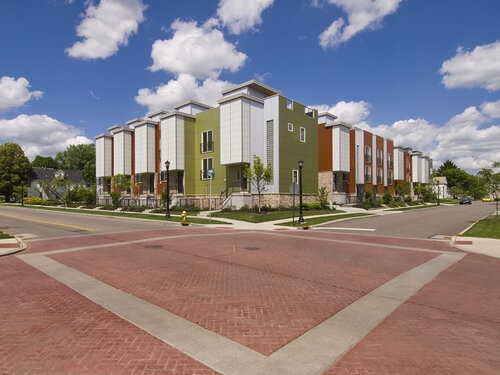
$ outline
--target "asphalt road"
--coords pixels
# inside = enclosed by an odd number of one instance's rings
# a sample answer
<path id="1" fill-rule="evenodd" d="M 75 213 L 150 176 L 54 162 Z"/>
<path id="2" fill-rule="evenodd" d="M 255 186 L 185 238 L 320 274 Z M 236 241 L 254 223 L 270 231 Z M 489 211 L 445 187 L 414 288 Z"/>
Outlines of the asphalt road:
<path id="1" fill-rule="evenodd" d="M 359 233 L 383 236 L 390 236 L 414 238 L 432 238 L 436 236 L 451 236 L 458 235 L 477 221 L 495 212 L 495 203 L 475 202 L 471 205 L 451 205 L 420 209 L 396 212 L 391 212 L 387 211 L 382 215 L 358 218 L 358 219 L 339 222 L 333 222 L 322 226 L 322 228 L 341 233 Z"/>
<path id="2" fill-rule="evenodd" d="M 102 216 L 87 214 L 46 210 L 15 206 L 0 206 L 0 230 L 11 235 L 21 236 L 28 240 L 38 238 L 57 238 L 96 234 L 116 232 L 127 232 L 144 230 L 177 228 L 178 224 L 161 221 L 124 218 L 113 216 Z"/>

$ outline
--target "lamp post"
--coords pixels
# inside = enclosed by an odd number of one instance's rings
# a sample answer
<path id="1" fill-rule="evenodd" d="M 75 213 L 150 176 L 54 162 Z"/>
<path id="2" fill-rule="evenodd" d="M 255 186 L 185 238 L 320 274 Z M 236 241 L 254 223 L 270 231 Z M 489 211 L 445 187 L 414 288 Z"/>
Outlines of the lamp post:
<path id="1" fill-rule="evenodd" d="M 304 222 L 303 213 L 303 209 L 302 205 L 303 205 L 302 185 L 302 173 L 303 161 L 301 160 L 298 161 L 299 169 L 299 214 L 298 223 L 300 224 Z"/>
<path id="2" fill-rule="evenodd" d="M 437 180 L 437 204 L 439 207 L 440 203 L 440 193 L 439 180 Z"/>
<path id="3" fill-rule="evenodd" d="M 169 173 L 170 162 L 168 160 L 165 162 L 166 172 L 167 193 L 166 200 L 166 218 L 170 218 L 170 201 L 169 203 L 170 198 Z"/>

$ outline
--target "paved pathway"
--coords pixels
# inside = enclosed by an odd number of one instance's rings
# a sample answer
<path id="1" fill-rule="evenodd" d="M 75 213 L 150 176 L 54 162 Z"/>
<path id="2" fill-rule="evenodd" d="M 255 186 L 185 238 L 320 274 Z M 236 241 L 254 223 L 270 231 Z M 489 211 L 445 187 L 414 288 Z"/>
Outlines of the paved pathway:
<path id="1" fill-rule="evenodd" d="M 191 227 L 177 230 L 122 233 L 30 242 L 29 248 L 21 253 L 0 258 L 0 374 L 38 373 L 47 374 L 85 373 L 150 374 L 323 374 L 381 373 L 430 374 L 496 374 L 499 367 L 500 324 L 499 259 L 463 252 L 442 241 L 389 238 L 372 237 L 311 231 L 270 231 Z"/>

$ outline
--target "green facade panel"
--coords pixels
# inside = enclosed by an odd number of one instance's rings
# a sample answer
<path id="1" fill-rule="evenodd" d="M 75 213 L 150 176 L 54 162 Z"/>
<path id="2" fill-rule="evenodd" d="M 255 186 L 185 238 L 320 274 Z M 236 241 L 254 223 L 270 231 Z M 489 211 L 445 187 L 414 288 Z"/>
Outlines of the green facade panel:
<path id="1" fill-rule="evenodd" d="M 303 160 L 303 172 L 302 176 L 303 188 L 303 192 L 307 194 L 313 194 L 317 193 L 318 185 L 318 162 L 317 139 L 318 136 L 317 113 L 316 109 L 311 111 L 311 116 L 306 115 L 306 106 L 295 101 L 291 102 L 285 97 L 280 96 L 279 105 L 279 158 L 280 162 L 279 179 L 279 191 L 285 193 L 289 192 L 289 187 L 292 180 L 292 170 L 299 170 L 298 161 Z M 301 141 L 301 127 L 305 129 L 305 142 Z M 288 130 L 289 123 L 294 125 L 292 131 Z"/>

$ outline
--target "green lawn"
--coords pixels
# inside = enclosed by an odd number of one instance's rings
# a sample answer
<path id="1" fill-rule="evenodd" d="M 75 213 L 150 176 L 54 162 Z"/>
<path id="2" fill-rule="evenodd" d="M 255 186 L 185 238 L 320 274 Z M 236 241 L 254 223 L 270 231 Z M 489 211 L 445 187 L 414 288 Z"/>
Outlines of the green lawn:
<path id="1" fill-rule="evenodd" d="M 212 217 L 216 217 L 249 222 L 252 223 L 259 223 L 278 220 L 287 219 L 292 219 L 293 211 L 263 211 L 262 213 L 250 212 L 235 211 L 221 212 L 216 212 L 212 213 Z M 303 212 L 303 216 L 305 217 L 313 215 L 319 215 L 337 213 L 341 213 L 345 211 L 333 210 L 308 210 Z M 295 219 L 297 220 L 299 214 L 299 210 L 295 210 Z"/>
<path id="2" fill-rule="evenodd" d="M 315 225 L 337 220 L 342 219 L 355 217 L 368 216 L 373 215 L 368 213 L 351 213 L 349 214 L 327 215 L 323 216 L 310 218 L 306 220 L 302 225 Z M 277 224 L 275 225 L 292 226 L 299 226 L 296 218 L 295 223 L 292 221 L 284 223 Z"/>
<path id="3" fill-rule="evenodd" d="M 1 232 L 0 233 L 0 239 L 6 239 L 13 238 L 13 237 L 5 233 Z"/>
<path id="4" fill-rule="evenodd" d="M 466 237 L 476 237 L 489 238 L 500 239 L 500 216 L 492 215 L 478 222 L 472 227 L 462 235 Z"/>

